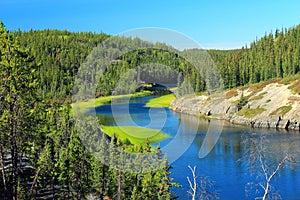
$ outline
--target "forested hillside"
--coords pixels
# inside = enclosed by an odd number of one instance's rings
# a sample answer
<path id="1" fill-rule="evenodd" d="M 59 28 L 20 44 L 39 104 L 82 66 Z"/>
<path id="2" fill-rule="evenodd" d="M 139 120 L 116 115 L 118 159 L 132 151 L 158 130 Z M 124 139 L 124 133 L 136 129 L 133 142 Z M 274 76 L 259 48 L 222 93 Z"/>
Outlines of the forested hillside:
<path id="1" fill-rule="evenodd" d="M 298 73 L 300 70 L 300 25 L 296 26 L 296 27 L 288 29 L 277 30 L 273 33 L 265 34 L 265 36 L 252 42 L 249 47 L 246 46 L 241 49 L 230 51 L 225 51 L 211 50 L 209 52 L 219 68 L 224 81 L 225 88 L 231 88 L 251 83 L 255 83 L 275 78 L 280 78 L 289 76 Z"/>
<path id="2" fill-rule="evenodd" d="M 0 199 L 83 199 L 87 198 L 100 199 L 105 196 L 115 199 L 173 199 L 170 189 L 172 185 L 168 164 L 158 148 L 151 147 L 149 143 L 139 146 L 134 146 L 129 142 L 124 144 L 116 138 L 109 138 L 100 132 L 96 136 L 90 135 L 85 126 L 86 135 L 79 136 L 78 131 L 75 126 L 76 122 L 71 115 L 71 103 L 70 96 L 76 71 L 91 49 L 99 42 L 108 36 L 104 34 L 76 33 L 52 30 L 9 33 L 1 22 L 0 27 L 0 95 L 1 100 L 0 109 L 0 169 L 1 173 L 0 188 Z M 134 157 L 132 161 L 120 168 L 109 163 L 119 161 L 125 163 L 124 149 L 130 147 L 141 154 Z M 98 151 L 93 154 L 83 145 L 82 141 L 84 137 L 92 138 L 98 147 Z M 133 172 L 132 164 L 146 170 L 138 174 Z"/>
<path id="3" fill-rule="evenodd" d="M 209 54 L 219 69 L 223 80 L 225 88 L 231 88 L 239 86 L 268 80 L 274 78 L 281 78 L 298 73 L 300 69 L 300 25 L 293 28 L 278 30 L 252 42 L 249 47 L 246 46 L 241 49 L 233 50 L 208 50 Z M 74 79 L 79 67 L 85 60 L 88 54 L 100 43 L 109 37 L 107 34 L 83 33 L 74 33 L 66 31 L 53 30 L 23 32 L 19 31 L 13 33 L 22 48 L 29 50 L 29 54 L 35 58 L 35 62 L 39 67 L 39 74 L 42 84 L 40 87 L 44 97 L 51 98 L 60 98 L 70 96 L 72 92 Z M 149 49 L 140 49 L 131 52 L 118 58 L 112 58 L 112 62 L 99 82 L 97 90 L 97 96 L 109 95 L 116 85 L 121 75 L 130 69 L 142 65 L 140 74 L 131 74 L 130 78 L 134 80 L 128 87 L 136 88 L 139 81 L 148 81 L 146 79 L 159 80 L 163 83 L 168 83 L 168 80 L 174 80 L 183 74 L 192 83 L 193 89 L 197 92 L 205 91 L 207 88 L 207 76 L 201 74 L 186 61 L 184 55 L 189 54 L 196 63 L 200 60 L 198 55 L 203 54 L 203 50 L 192 49 L 181 52 L 175 51 L 172 47 L 161 44 L 150 44 L 137 38 L 131 39 L 120 38 L 117 46 L 113 49 L 109 49 L 104 52 L 114 54 L 115 49 L 123 49 L 127 46 L 133 45 L 147 46 Z M 174 71 L 167 69 L 162 65 L 168 66 Z M 128 91 L 134 91 L 134 89 L 128 89 Z M 151 62 L 151 67 L 147 66 Z"/>
<path id="4" fill-rule="evenodd" d="M 38 73 L 41 83 L 40 88 L 43 98 L 55 99 L 60 98 L 64 98 L 68 96 L 72 93 L 74 79 L 79 67 L 84 61 L 93 48 L 109 36 L 105 34 L 83 33 L 74 33 L 66 31 L 54 30 L 43 30 L 39 31 L 31 30 L 27 32 L 22 32 L 20 31 L 11 33 L 21 48 L 26 49 L 30 55 L 34 58 L 34 62 L 37 66 Z"/>

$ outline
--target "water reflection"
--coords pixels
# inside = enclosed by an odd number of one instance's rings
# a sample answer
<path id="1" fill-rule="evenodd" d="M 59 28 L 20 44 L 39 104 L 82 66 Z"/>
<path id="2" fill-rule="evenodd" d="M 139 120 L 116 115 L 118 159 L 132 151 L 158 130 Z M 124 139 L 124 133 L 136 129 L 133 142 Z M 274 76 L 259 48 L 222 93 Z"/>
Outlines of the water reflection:
<path id="1" fill-rule="evenodd" d="M 278 163 L 282 157 L 288 153 L 296 155 L 297 164 L 291 166 L 287 166 L 280 171 L 279 176 L 275 177 L 272 183 L 279 192 L 283 199 L 299 199 L 300 195 L 300 169 L 299 165 L 300 161 L 300 134 L 298 132 L 270 129 L 252 129 L 248 127 L 236 126 L 227 123 L 223 121 L 215 121 L 213 126 L 223 126 L 222 134 L 214 146 L 214 142 L 208 142 L 208 149 L 213 146 L 212 151 L 202 158 L 199 158 L 198 154 L 203 144 L 208 129 L 211 122 L 205 120 L 201 120 L 197 117 L 188 115 L 174 113 L 167 109 L 164 111 L 167 117 L 161 130 L 173 137 L 155 144 L 161 146 L 164 153 L 168 154 L 169 160 L 177 158 L 179 153 L 183 155 L 172 163 L 172 176 L 176 182 L 180 183 L 183 186 L 174 190 L 180 199 L 184 200 L 188 199 L 187 193 L 188 189 L 188 183 L 186 178 L 190 173 L 187 167 L 189 165 L 193 166 L 196 165 L 201 176 L 207 176 L 216 183 L 215 185 L 221 199 L 254 199 L 256 196 L 255 191 L 246 192 L 246 185 L 250 182 L 258 182 L 255 172 L 251 172 L 249 168 L 249 160 L 245 159 L 249 150 L 255 149 L 243 141 L 251 134 L 256 133 L 255 137 L 265 136 L 268 142 L 265 143 L 268 154 L 266 156 L 268 163 Z M 131 125 L 129 119 L 133 119 L 134 123 L 141 126 L 152 126 L 149 128 L 154 128 L 161 124 L 160 118 L 162 110 L 151 109 L 151 117 L 149 114 L 149 108 L 144 108 L 144 103 L 147 99 L 140 98 L 132 100 L 129 108 L 130 114 L 126 113 L 122 107 L 122 100 L 119 101 L 119 107 L 117 115 L 112 116 L 110 105 L 98 107 L 96 111 L 102 124 L 109 125 L 115 125 L 116 116 L 122 125 Z"/>

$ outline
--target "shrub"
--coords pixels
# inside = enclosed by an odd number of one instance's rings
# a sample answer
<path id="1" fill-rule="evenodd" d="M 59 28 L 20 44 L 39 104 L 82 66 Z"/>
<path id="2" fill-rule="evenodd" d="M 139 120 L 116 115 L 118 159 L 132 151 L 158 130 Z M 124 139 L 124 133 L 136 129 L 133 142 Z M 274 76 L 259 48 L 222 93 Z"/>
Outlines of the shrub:
<path id="1" fill-rule="evenodd" d="M 245 116 L 245 117 L 250 119 L 263 112 L 267 109 L 264 108 L 244 108 L 240 110 L 237 114 L 240 116 Z"/>
<path id="2" fill-rule="evenodd" d="M 248 98 L 244 97 L 243 93 L 241 96 L 241 97 L 237 103 L 237 107 L 239 112 L 243 107 L 244 106 L 248 103 Z"/>
<path id="3" fill-rule="evenodd" d="M 270 115 L 284 115 L 289 112 L 292 108 L 292 106 L 290 105 L 288 106 L 284 106 L 280 107 L 273 111 Z"/>

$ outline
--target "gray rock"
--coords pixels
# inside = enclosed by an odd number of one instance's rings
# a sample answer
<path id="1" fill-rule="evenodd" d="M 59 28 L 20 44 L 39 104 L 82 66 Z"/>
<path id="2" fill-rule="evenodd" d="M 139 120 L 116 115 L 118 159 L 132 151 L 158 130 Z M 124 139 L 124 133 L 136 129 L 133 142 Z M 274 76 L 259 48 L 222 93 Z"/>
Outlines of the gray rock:
<path id="1" fill-rule="evenodd" d="M 278 122 L 276 128 L 280 128 L 285 129 L 287 127 L 288 127 L 289 122 L 290 124 L 289 120 L 283 119 L 279 121 Z"/>
<path id="2" fill-rule="evenodd" d="M 228 114 L 237 113 L 238 111 L 238 107 L 236 105 L 232 104 L 226 109 L 226 114 Z"/>

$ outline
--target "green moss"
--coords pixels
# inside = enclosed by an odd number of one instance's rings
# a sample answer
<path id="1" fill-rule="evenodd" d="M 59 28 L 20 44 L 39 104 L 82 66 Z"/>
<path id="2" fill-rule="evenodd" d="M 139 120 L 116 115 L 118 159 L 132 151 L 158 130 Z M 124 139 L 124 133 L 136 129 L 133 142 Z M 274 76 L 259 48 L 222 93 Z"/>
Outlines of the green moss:
<path id="1" fill-rule="evenodd" d="M 300 96 L 300 81 L 298 80 L 296 81 L 290 86 L 287 88 L 289 89 L 295 94 L 299 94 Z"/>
<path id="2" fill-rule="evenodd" d="M 172 101 L 176 99 L 177 98 L 173 95 L 175 94 L 167 94 L 169 95 L 164 95 L 150 100 L 146 103 L 146 107 L 169 107 Z"/>
<path id="3" fill-rule="evenodd" d="M 237 113 L 239 116 L 243 116 L 247 118 L 251 118 L 250 119 L 263 112 L 267 109 L 263 108 L 243 108 Z"/>
<path id="4" fill-rule="evenodd" d="M 297 74 L 293 76 L 289 76 L 284 78 L 279 81 L 279 83 L 287 85 L 293 82 L 293 81 L 300 80 L 300 74 Z"/>
<path id="5" fill-rule="evenodd" d="M 292 108 L 292 106 L 290 105 L 288 106 L 284 106 L 280 107 L 273 111 L 270 115 L 284 115 L 289 112 Z"/>
<path id="6" fill-rule="evenodd" d="M 102 131 L 106 134 L 110 136 L 116 135 L 119 140 L 124 141 L 129 140 L 131 144 L 138 145 L 145 145 L 146 143 L 147 137 L 149 141 L 151 143 L 159 142 L 170 137 L 165 133 L 159 130 L 141 127 L 131 126 L 102 126 Z"/>
<path id="7" fill-rule="evenodd" d="M 271 102 L 271 99 L 269 99 L 265 102 L 267 103 Z"/>
<path id="8" fill-rule="evenodd" d="M 258 100 L 263 98 L 266 93 L 267 95 L 267 92 L 264 92 L 260 94 L 253 97 L 249 99 L 249 101 L 253 101 Z"/>
<path id="9" fill-rule="evenodd" d="M 199 118 L 205 118 L 205 114 L 204 113 L 200 113 L 199 116 Z"/>

